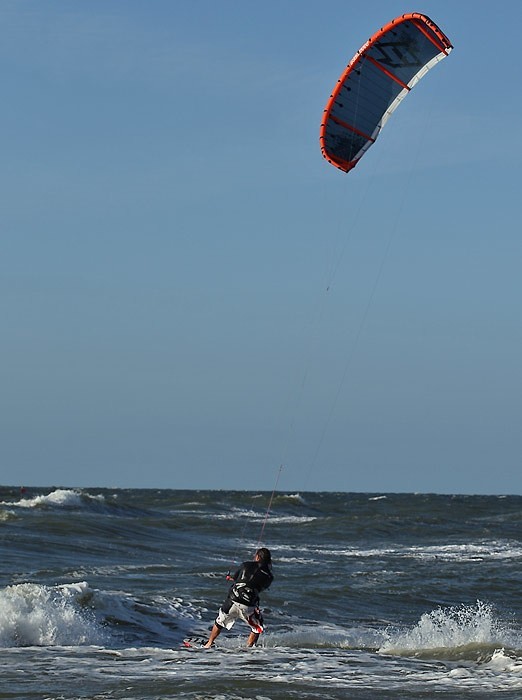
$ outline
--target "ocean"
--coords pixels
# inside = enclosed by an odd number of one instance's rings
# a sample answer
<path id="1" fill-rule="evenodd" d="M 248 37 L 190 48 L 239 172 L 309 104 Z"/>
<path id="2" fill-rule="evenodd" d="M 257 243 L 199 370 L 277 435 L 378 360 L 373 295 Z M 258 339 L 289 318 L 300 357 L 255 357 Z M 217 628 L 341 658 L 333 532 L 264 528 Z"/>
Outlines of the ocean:
<path id="1" fill-rule="evenodd" d="M 183 697 L 191 700 L 376 699 L 522 698 L 522 497 L 339 493 L 276 493 L 267 519 L 270 493 L 217 491 L 33 488 L 23 491 L 3 486 L 0 490 L 0 530 L 3 562 L 0 585 L 0 645 L 2 649 L 0 698 L 70 700 L 80 698 L 146 700 Z M 256 648 L 246 649 L 247 628 L 241 623 L 219 637 L 214 649 L 185 648 L 182 641 L 189 636 L 206 636 L 228 588 L 226 573 L 253 555 L 259 543 L 271 549 L 275 582 L 261 597 L 266 630 Z"/>

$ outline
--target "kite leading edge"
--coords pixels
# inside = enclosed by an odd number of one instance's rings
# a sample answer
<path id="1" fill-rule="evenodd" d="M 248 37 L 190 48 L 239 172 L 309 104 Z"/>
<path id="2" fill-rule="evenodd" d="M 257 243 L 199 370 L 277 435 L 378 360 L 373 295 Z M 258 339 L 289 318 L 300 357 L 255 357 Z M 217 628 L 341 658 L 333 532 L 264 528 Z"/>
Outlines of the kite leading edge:
<path id="1" fill-rule="evenodd" d="M 323 155 L 330 163 L 345 172 L 350 171 L 375 141 L 386 122 L 407 94 L 430 69 L 449 54 L 453 47 L 449 40 L 434 22 L 425 15 L 418 13 L 410 13 L 399 16 L 380 29 L 362 46 L 352 59 L 338 81 L 324 111 L 320 131 L 320 144 Z"/>

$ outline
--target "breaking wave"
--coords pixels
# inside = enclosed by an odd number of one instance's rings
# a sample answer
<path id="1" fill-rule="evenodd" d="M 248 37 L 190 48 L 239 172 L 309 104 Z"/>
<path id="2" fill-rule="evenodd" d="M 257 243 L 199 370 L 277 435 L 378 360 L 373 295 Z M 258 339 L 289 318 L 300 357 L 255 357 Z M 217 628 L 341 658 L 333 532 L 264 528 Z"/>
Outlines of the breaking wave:
<path id="1" fill-rule="evenodd" d="M 53 645 L 70 646 L 102 643 L 104 636 L 101 629 L 85 605 L 93 594 L 86 583 L 81 583 L 52 587 L 29 583 L 25 583 L 7 587 L 0 591 L 0 647 L 25 646 L 46 646 Z"/>
<path id="2" fill-rule="evenodd" d="M 388 639 L 379 649 L 379 653 L 400 656 L 411 656 L 419 658 L 462 659 L 481 661 L 491 659 L 497 650 L 508 648 L 513 649 L 520 648 L 522 640 L 497 617 L 492 606 L 478 600 L 474 606 L 464 605 L 447 608 L 440 608 L 423 615 L 417 625 L 411 629 L 393 632 L 388 631 Z"/>
<path id="3" fill-rule="evenodd" d="M 1 505 L 24 508 L 53 507 L 79 507 L 86 502 L 102 502 L 105 500 L 103 496 L 86 494 L 79 490 L 73 489 L 56 489 L 47 494 L 39 495 L 29 498 L 22 498 L 18 501 L 12 502 L 3 502 Z"/>

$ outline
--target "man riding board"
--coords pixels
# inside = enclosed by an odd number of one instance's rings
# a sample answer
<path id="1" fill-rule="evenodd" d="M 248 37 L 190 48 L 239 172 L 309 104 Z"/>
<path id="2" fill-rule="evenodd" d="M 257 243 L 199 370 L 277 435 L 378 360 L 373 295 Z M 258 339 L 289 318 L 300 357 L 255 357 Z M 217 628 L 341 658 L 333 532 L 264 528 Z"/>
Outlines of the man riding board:
<path id="1" fill-rule="evenodd" d="M 244 562 L 232 576 L 227 578 L 234 581 L 222 606 L 219 611 L 207 642 L 204 648 L 210 648 L 223 629 L 231 629 L 237 619 L 241 619 L 249 626 L 251 631 L 247 641 L 247 646 L 252 647 L 257 643 L 259 636 L 263 631 L 263 619 L 259 607 L 259 595 L 261 591 L 268 589 L 273 580 L 271 554 L 267 548 L 259 548 L 256 553 L 253 561 Z"/>

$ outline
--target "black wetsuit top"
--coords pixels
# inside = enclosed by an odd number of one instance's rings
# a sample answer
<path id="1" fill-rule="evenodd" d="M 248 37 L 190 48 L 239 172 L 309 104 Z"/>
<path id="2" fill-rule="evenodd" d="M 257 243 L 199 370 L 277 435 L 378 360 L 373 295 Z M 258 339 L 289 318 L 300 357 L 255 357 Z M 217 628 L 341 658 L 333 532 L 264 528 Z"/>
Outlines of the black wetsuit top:
<path id="1" fill-rule="evenodd" d="M 263 590 L 268 589 L 274 579 L 268 564 L 252 561 L 248 561 L 243 563 L 233 576 L 234 582 L 229 591 L 228 597 L 231 601 L 254 607 L 259 604 L 259 593 Z"/>

